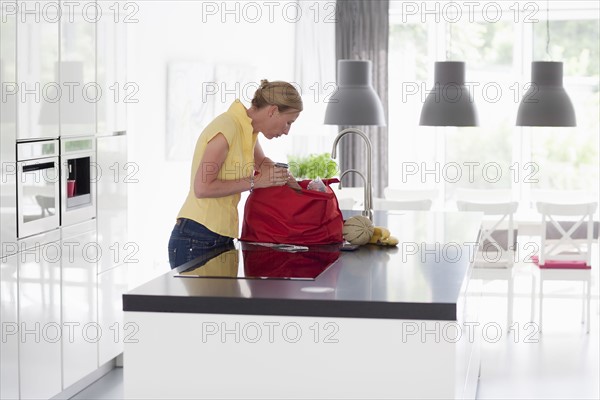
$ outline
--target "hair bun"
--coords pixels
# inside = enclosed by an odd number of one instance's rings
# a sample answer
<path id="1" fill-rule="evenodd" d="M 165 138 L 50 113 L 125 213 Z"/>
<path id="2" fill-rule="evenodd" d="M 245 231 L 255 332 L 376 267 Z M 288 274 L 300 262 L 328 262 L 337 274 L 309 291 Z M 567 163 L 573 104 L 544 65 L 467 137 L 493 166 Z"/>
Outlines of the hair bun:
<path id="1" fill-rule="evenodd" d="M 271 104 L 277 106 L 279 112 L 284 112 L 289 109 L 293 109 L 297 111 L 302 111 L 303 107 L 300 95 L 292 84 L 282 81 L 270 81 L 266 79 L 260 79 L 260 85 L 256 91 L 252 100 L 252 106 L 260 109 Z"/>

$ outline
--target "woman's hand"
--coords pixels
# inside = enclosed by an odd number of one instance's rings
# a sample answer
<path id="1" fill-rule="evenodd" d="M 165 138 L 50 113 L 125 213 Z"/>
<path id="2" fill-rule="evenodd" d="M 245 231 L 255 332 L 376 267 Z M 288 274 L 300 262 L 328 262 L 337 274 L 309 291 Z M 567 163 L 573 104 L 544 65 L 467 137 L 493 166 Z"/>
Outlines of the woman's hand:
<path id="1" fill-rule="evenodd" d="M 289 172 L 287 168 L 277 167 L 272 161 L 264 159 L 266 160 L 259 166 L 258 173 L 254 178 L 255 185 L 254 183 L 255 188 L 263 188 L 275 186 L 282 186 L 288 183 L 290 176 Z"/>
<path id="2" fill-rule="evenodd" d="M 302 187 L 298 184 L 297 180 L 293 177 L 291 173 L 288 172 L 288 180 L 286 184 L 291 188 L 295 190 L 301 191 L 302 189 Z"/>

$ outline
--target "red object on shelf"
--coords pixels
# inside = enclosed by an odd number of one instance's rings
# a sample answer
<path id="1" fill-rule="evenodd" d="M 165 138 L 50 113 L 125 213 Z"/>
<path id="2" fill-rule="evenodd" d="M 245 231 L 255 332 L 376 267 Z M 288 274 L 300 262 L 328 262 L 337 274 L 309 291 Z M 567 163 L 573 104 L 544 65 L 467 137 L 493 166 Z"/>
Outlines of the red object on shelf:
<path id="1" fill-rule="evenodd" d="M 67 180 L 67 197 L 70 198 L 74 196 L 75 190 L 75 180 Z"/>
<path id="2" fill-rule="evenodd" d="M 546 260 L 544 264 L 540 266 L 538 256 L 532 256 L 531 259 L 539 268 L 550 269 L 591 269 L 591 266 L 587 265 L 585 261 L 581 260 Z"/>
<path id="3" fill-rule="evenodd" d="M 297 191 L 287 186 L 258 189 L 254 190 L 248 198 L 245 205 L 242 231 L 240 239 L 244 241 L 306 245 L 330 244 L 343 242 L 342 232 L 344 221 L 334 192 L 329 188 L 330 184 L 339 182 L 339 179 L 324 179 L 327 192 L 321 192 L 306 189 L 310 179 L 299 182 L 303 190 Z"/>

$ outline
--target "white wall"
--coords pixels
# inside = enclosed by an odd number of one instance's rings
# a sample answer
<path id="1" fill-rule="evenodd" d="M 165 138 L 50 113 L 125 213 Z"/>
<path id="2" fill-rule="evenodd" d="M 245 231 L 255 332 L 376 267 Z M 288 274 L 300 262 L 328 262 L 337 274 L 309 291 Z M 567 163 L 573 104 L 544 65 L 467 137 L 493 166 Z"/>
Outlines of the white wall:
<path id="1" fill-rule="evenodd" d="M 167 64 L 172 61 L 198 61 L 234 65 L 247 64 L 255 66 L 257 82 L 261 79 L 293 81 L 294 65 L 294 21 L 283 16 L 284 2 L 272 9 L 273 23 L 269 23 L 269 9 L 258 2 L 262 16 L 254 24 L 248 19 L 256 19 L 256 9 L 244 8 L 245 2 L 161 1 L 137 2 L 139 9 L 133 16 L 139 21 L 128 25 L 128 81 L 139 85 L 139 91 L 135 97 L 140 103 L 128 105 L 128 132 L 130 161 L 138 165 L 139 169 L 135 177 L 140 181 L 129 185 L 129 240 L 136 242 L 140 250 L 136 258 L 144 269 L 155 268 L 165 272 L 168 267 L 167 244 L 176 216 L 188 190 L 190 175 L 190 160 L 166 161 L 165 154 L 167 79 Z M 261 141 L 267 154 L 287 154 L 288 138 L 281 138 L 274 143 L 265 143 L 264 137 Z M 232 13 L 224 13 L 224 4 Z M 288 8 L 289 14 L 293 16 L 293 9 Z M 231 94 L 226 101 L 234 100 Z M 206 12 L 216 10 L 216 15 Z"/>

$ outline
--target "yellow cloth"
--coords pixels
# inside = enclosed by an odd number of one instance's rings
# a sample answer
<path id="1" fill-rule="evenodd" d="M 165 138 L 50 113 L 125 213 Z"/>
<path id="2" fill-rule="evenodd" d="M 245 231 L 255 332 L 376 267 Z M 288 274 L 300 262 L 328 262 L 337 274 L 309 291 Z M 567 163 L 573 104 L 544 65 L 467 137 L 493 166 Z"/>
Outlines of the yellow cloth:
<path id="1" fill-rule="evenodd" d="M 254 148 L 257 138 L 257 134 L 253 134 L 252 121 L 248 116 L 245 107 L 239 100 L 235 100 L 228 111 L 216 117 L 203 131 L 197 141 L 192 162 L 190 188 L 186 199 L 179 213 L 177 218 L 187 218 L 202 224 L 212 231 L 221 235 L 234 238 L 239 236 L 239 221 L 237 208 L 240 198 L 240 193 L 218 198 L 196 198 L 194 191 L 194 181 L 208 142 L 219 133 L 223 134 L 229 145 L 229 150 L 226 158 L 218 174 L 218 179 L 225 180 L 235 180 L 244 179 L 249 182 L 251 176 L 254 172 Z M 215 166 L 205 165 L 199 172 L 213 170 Z"/>

